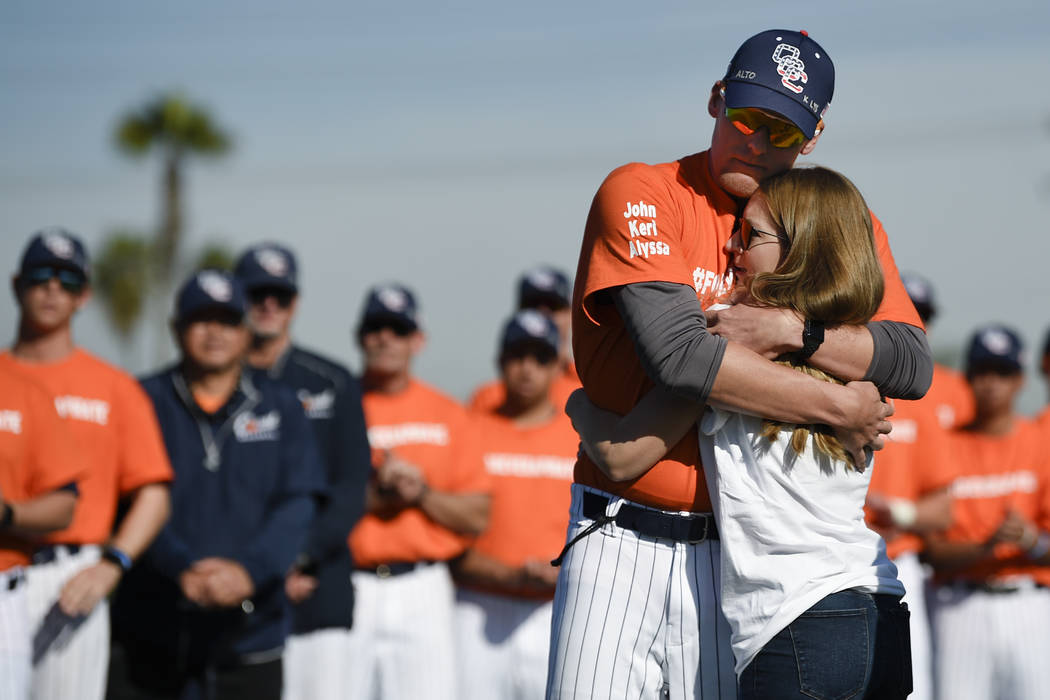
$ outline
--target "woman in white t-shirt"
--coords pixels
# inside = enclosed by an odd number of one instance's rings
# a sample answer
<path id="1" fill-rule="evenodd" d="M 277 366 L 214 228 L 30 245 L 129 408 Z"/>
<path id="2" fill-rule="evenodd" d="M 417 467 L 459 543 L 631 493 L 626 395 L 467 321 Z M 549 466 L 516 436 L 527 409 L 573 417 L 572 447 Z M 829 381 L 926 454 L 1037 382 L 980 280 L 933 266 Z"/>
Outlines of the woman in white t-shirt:
<path id="1" fill-rule="evenodd" d="M 711 406 L 698 405 L 655 389 L 624 418 L 597 408 L 578 390 L 566 406 L 590 457 L 613 478 L 630 479 L 643 473 L 699 421 L 701 452 L 722 543 L 722 609 L 730 624 L 741 698 L 904 698 L 910 690 L 910 661 L 907 607 L 899 601 L 904 591 L 881 537 L 865 525 L 863 510 L 873 460 L 855 466 L 830 431 L 818 426 L 783 425 Z M 804 318 L 831 324 L 863 324 L 875 314 L 883 295 L 883 278 L 873 241 L 870 214 L 862 196 L 847 178 L 827 168 L 798 168 L 765 180 L 749 201 L 726 249 L 737 282 L 730 302 L 790 308 Z M 781 357 L 801 370 L 829 381 L 838 381 L 819 370 Z"/>

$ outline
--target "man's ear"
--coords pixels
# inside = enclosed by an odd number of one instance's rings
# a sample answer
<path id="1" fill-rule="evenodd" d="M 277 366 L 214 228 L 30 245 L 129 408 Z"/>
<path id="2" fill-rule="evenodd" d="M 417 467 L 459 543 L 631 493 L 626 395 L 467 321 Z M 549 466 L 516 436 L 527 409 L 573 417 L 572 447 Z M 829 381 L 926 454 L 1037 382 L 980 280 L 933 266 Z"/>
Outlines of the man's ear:
<path id="1" fill-rule="evenodd" d="M 720 80 L 715 82 L 711 89 L 708 105 L 708 110 L 710 117 L 717 118 L 724 112 L 724 90 L 725 84 Z"/>
<path id="2" fill-rule="evenodd" d="M 823 120 L 820 120 L 817 125 L 812 138 L 804 144 L 800 152 L 800 155 L 807 155 L 815 149 L 817 143 L 825 128 L 825 124 Z"/>

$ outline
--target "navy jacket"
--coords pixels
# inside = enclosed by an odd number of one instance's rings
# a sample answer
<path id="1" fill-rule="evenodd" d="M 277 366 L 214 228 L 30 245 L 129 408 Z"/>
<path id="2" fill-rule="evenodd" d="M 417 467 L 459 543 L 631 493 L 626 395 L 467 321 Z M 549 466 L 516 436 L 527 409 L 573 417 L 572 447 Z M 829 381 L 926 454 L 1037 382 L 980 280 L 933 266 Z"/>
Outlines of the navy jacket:
<path id="1" fill-rule="evenodd" d="M 312 596 L 293 608 L 293 633 L 305 633 L 324 628 L 348 628 L 352 625 L 353 590 L 350 584 L 352 561 L 347 541 L 349 533 L 364 513 L 366 485 L 371 473 L 371 462 L 359 383 L 343 366 L 292 345 L 267 372 L 270 377 L 280 381 L 294 389 L 314 430 L 327 474 L 328 496 L 315 520 L 301 555 L 314 564 L 319 586 Z"/>
<path id="2" fill-rule="evenodd" d="M 125 644 L 146 645 L 170 657 L 176 665 L 235 664 L 281 648 L 290 626 L 290 614 L 283 588 L 286 571 L 302 548 L 315 513 L 315 501 L 324 490 L 324 471 L 313 435 L 300 402 L 288 387 L 246 371 L 229 402 L 212 415 L 204 413 L 193 399 L 177 366 L 143 380 L 143 386 L 152 400 L 175 474 L 171 517 L 147 552 L 123 581 L 113 605 L 114 635 Z M 179 574 L 204 557 L 224 557 L 240 562 L 250 574 L 257 592 L 236 610 L 202 610 L 184 598 L 178 586 Z"/>

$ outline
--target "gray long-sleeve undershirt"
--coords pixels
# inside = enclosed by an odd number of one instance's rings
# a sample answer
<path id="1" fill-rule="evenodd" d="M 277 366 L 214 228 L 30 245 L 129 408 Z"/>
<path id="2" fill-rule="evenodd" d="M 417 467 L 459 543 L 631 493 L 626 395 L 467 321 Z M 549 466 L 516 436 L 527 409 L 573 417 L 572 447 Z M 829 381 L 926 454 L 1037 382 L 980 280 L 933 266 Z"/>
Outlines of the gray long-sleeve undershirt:
<path id="1" fill-rule="evenodd" d="M 688 286 L 669 282 L 644 282 L 615 287 L 608 291 L 632 339 L 643 367 L 654 383 L 673 393 L 698 402 L 706 401 L 723 358 L 727 341 L 708 332 L 705 317 L 696 299 L 695 291 Z M 915 399 L 924 395 L 931 381 L 933 363 L 925 335 L 919 328 L 900 322 L 880 321 L 866 324 L 873 339 L 873 357 L 864 379 L 874 383 L 884 395 L 894 398 Z"/>

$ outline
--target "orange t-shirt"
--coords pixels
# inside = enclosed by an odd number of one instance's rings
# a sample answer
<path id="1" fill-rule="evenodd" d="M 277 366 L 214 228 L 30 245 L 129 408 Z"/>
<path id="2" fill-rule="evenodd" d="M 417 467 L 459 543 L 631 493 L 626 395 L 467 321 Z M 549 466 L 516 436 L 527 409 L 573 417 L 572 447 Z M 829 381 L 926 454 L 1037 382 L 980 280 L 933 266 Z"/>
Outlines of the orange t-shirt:
<path id="1" fill-rule="evenodd" d="M 723 246 L 731 235 L 738 204 L 709 176 L 707 151 L 670 163 L 657 165 L 629 164 L 611 172 L 596 194 L 588 217 L 576 277 L 573 304 L 573 348 L 580 377 L 590 399 L 600 407 L 625 415 L 652 386 L 620 317 L 611 303 L 605 303 L 595 294 L 609 288 L 633 283 L 659 281 L 693 286 L 704 309 L 728 290 L 732 283 Z M 585 455 L 576 464 L 575 481 L 642 503 L 666 509 L 706 512 L 712 509 L 702 473 L 696 431 L 691 431 L 642 477 L 624 482 L 609 481 Z M 873 216 L 875 242 L 885 276 L 885 296 L 875 320 L 893 320 L 923 326 L 899 278 L 882 224 Z"/>
<path id="2" fill-rule="evenodd" d="M 374 464 L 380 464 L 387 450 L 420 468 L 427 484 L 436 491 L 464 493 L 488 493 L 492 484 L 483 466 L 476 432 L 466 410 L 455 401 L 420 381 L 412 380 L 404 391 L 391 395 L 368 391 L 363 394 L 363 407 Z M 451 531 L 428 518 L 420 508 L 405 508 L 393 517 L 383 518 L 371 513 L 365 514 L 351 532 L 348 540 L 356 565 L 372 567 L 385 563 L 448 560 L 462 553 L 470 539 Z"/>
<path id="3" fill-rule="evenodd" d="M 8 351 L 0 353 L 0 363 L 36 381 L 47 389 L 54 398 L 55 407 L 68 426 L 78 448 L 86 457 L 87 471 L 78 484 L 80 493 L 73 521 L 69 528 L 48 535 L 45 540 L 56 543 L 101 544 L 111 537 L 119 496 L 147 484 L 172 481 L 173 475 L 152 404 L 136 380 L 129 375 L 78 348 L 68 358 L 54 363 L 30 363 L 19 360 Z"/>
<path id="4" fill-rule="evenodd" d="M 473 412 L 486 413 L 496 411 L 506 400 L 505 385 L 501 380 L 497 379 L 486 383 L 477 388 L 468 401 L 468 408 Z M 551 401 L 560 412 L 564 412 L 564 408 L 571 393 L 582 387 L 574 365 L 570 363 L 563 372 L 556 377 L 551 387 Z"/>
<path id="5" fill-rule="evenodd" d="M 914 502 L 927 493 L 947 487 L 952 479 L 948 432 L 940 426 L 934 405 L 925 399 L 917 401 L 895 400 L 895 414 L 891 418 L 893 429 L 887 439 L 885 448 L 876 454 L 868 492 L 890 499 L 903 499 Z M 921 539 L 913 534 L 896 531 L 880 532 L 887 541 L 887 553 L 892 559 L 906 552 L 918 552 L 921 548 Z"/>
<path id="6" fill-rule="evenodd" d="M 0 364 L 0 493 L 4 501 L 16 504 L 50 492 L 74 482 L 79 483 L 84 474 L 84 463 L 80 452 L 75 446 L 67 427 L 57 414 L 51 397 L 41 385 Z M 26 539 L 0 533 L 0 571 L 29 564 L 33 545 Z"/>
<path id="7" fill-rule="evenodd" d="M 935 363 L 931 386 L 924 399 L 934 404 L 937 414 L 942 426 L 947 429 L 968 425 L 975 417 L 975 402 L 970 386 L 962 374 L 952 369 Z"/>
<path id="8" fill-rule="evenodd" d="M 571 498 L 572 475 L 580 440 L 566 415 L 560 412 L 550 421 L 540 426 L 520 428 L 511 420 L 496 414 L 487 413 L 476 415 L 485 467 L 493 482 L 489 526 L 471 548 L 510 567 L 520 567 L 528 560 L 550 561 L 557 556 L 565 542 Z M 500 589 L 493 592 L 536 598 L 537 593 Z"/>
<path id="9" fill-rule="evenodd" d="M 999 526 L 1011 507 L 1045 530 L 1050 522 L 1050 505 L 1046 449 L 1042 430 L 1034 421 L 1018 418 L 1012 431 L 1004 436 L 993 436 L 962 430 L 951 433 L 951 459 L 953 478 L 950 489 L 953 499 L 953 524 L 944 535 L 950 541 L 976 543 L 986 541 Z M 956 579 L 981 581 L 1019 575 L 1029 576 L 1042 583 L 1050 586 L 1050 567 L 1030 564 L 1016 545 L 1000 544 L 994 549 L 994 557 L 964 569 L 935 577 L 940 581 Z"/>

